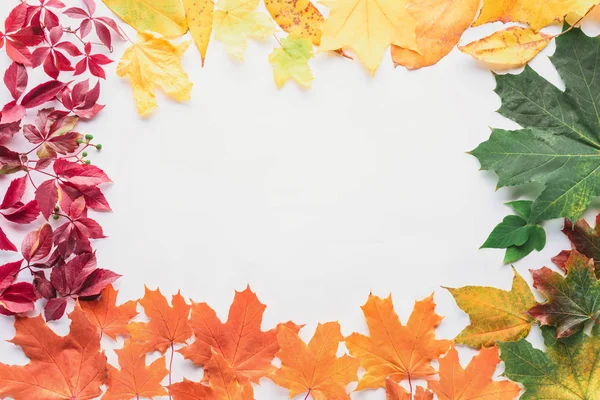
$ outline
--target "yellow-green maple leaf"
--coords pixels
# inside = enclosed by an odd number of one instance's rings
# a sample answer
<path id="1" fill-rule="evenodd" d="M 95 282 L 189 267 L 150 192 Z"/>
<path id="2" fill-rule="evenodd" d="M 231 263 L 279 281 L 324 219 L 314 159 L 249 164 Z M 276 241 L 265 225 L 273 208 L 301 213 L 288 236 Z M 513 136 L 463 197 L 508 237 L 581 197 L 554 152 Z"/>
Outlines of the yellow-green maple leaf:
<path id="1" fill-rule="evenodd" d="M 305 87 L 309 87 L 313 79 L 313 76 L 308 64 L 308 60 L 313 57 L 312 43 L 311 39 L 292 36 L 289 36 L 281 40 L 281 48 L 277 48 L 269 55 L 269 61 L 273 67 L 274 79 L 279 89 L 283 86 L 287 80 L 293 79 L 299 84 Z"/>
<path id="2" fill-rule="evenodd" d="M 177 101 L 184 101 L 190 99 L 192 84 L 180 63 L 181 58 L 191 42 L 185 42 L 175 45 L 165 39 L 151 34 L 144 33 L 139 35 L 138 42 L 128 48 L 122 57 L 117 68 L 117 75 L 121 77 L 128 77 L 132 86 L 138 112 L 142 116 L 148 115 L 156 106 L 156 101 L 154 93 L 156 85 L 161 86 L 165 93 Z"/>
<path id="3" fill-rule="evenodd" d="M 537 303 L 528 285 L 514 269 L 513 285 L 510 291 L 507 291 L 492 287 L 467 286 L 462 288 L 446 288 L 454 297 L 459 307 L 470 316 L 470 324 L 455 339 L 456 343 L 465 344 L 476 348 L 493 346 L 497 341 L 516 341 L 528 335 L 533 319 L 526 312 Z"/>
<path id="4" fill-rule="evenodd" d="M 247 47 L 247 39 L 251 37 L 255 38 L 262 39 L 274 33 L 276 28 L 268 15 L 261 12 L 255 11 L 259 4 L 259 0 L 220 0 L 217 4 L 217 9 L 214 13 L 214 23 L 215 39 L 221 41 L 224 45 L 227 53 L 243 61 L 245 51 Z"/>
<path id="5" fill-rule="evenodd" d="M 180 0 L 103 0 L 104 3 L 116 14 L 128 24 L 140 32 L 152 31 L 168 37 L 175 37 L 180 36 L 186 33 L 188 29 L 186 21 L 186 15 Z"/>

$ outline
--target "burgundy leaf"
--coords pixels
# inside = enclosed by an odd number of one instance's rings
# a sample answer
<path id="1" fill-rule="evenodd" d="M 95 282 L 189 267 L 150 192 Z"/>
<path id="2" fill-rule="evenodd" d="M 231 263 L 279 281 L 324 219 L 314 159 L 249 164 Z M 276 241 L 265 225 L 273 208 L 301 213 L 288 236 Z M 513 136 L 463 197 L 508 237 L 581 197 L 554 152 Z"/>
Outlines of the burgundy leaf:
<path id="1" fill-rule="evenodd" d="M 20 270 L 21 265 L 23 260 L 20 260 L 15 262 L 11 262 L 0 266 L 0 294 L 13 283 L 16 278 L 16 276 Z"/>
<path id="2" fill-rule="evenodd" d="M 14 100 L 18 100 L 21 96 L 27 85 L 28 81 L 28 76 L 26 68 L 21 64 L 13 62 L 5 72 L 4 77 L 4 82 L 6 86 L 10 92 Z"/>
<path id="3" fill-rule="evenodd" d="M 44 271 L 34 271 L 34 277 L 33 284 L 36 291 L 39 296 L 43 298 L 50 299 L 56 297 L 56 291 L 49 280 L 46 277 Z"/>
<path id="4" fill-rule="evenodd" d="M 55 206 L 58 201 L 58 190 L 55 181 L 52 179 L 45 181 L 39 185 L 35 193 L 35 198 L 37 201 L 41 212 L 45 219 L 47 220 L 53 212 Z"/>
<path id="5" fill-rule="evenodd" d="M 45 224 L 39 229 L 31 232 L 26 235 L 21 246 L 21 252 L 24 258 L 29 262 L 33 262 L 42 260 L 49 254 L 52 247 L 52 239 L 53 241 L 52 229 L 49 224 Z"/>
<path id="6" fill-rule="evenodd" d="M 16 252 L 17 250 L 16 246 L 10 241 L 0 226 L 0 250 L 9 251 L 14 251 Z"/>
<path id="7" fill-rule="evenodd" d="M 20 202 L 25 192 L 27 185 L 27 176 L 23 176 L 23 177 L 12 180 L 6 192 L 3 200 L 0 206 L 0 210 L 4 210 L 10 208 L 14 206 L 19 202 Z"/>
<path id="8" fill-rule="evenodd" d="M 40 210 L 36 200 L 32 200 L 26 204 L 21 206 L 13 211 L 0 213 L 8 220 L 15 223 L 22 224 L 27 224 L 32 222 L 36 219 L 40 212 Z"/>
<path id="9" fill-rule="evenodd" d="M 53 298 L 48 301 L 44 309 L 44 316 L 47 321 L 57 320 L 61 318 L 64 314 L 66 309 L 67 302 L 67 298 Z"/>
<path id="10" fill-rule="evenodd" d="M 41 84 L 37 86 L 28 92 L 22 100 L 21 103 L 25 108 L 31 108 L 39 106 L 54 99 L 64 88 L 68 84 L 56 80 L 52 80 Z"/>
<path id="11" fill-rule="evenodd" d="M 112 283 L 122 276 L 109 270 L 103 269 L 95 269 L 87 278 L 81 287 L 78 294 L 82 297 L 86 297 L 98 295 L 106 286 Z"/>
<path id="12" fill-rule="evenodd" d="M 20 159 L 19 153 L 13 151 L 3 146 L 0 146 L 0 174 L 9 174 L 17 172 L 24 169 Z"/>
<path id="13" fill-rule="evenodd" d="M 27 312 L 33 310 L 34 306 L 34 302 L 37 298 L 33 285 L 27 282 L 19 282 L 8 287 L 0 296 L 0 307 L 4 308 L 3 312 L 7 311 L 12 314 L 18 314 Z"/>
<path id="14" fill-rule="evenodd" d="M 57 251 L 62 257 L 66 258 L 73 254 L 80 254 L 92 252 L 91 244 L 86 233 L 81 231 L 74 223 L 67 222 L 56 229 L 54 233 L 54 242 L 57 247 Z"/>
<path id="15" fill-rule="evenodd" d="M 95 186 L 99 184 L 111 182 L 110 178 L 99 168 L 93 165 L 82 164 L 75 162 L 70 162 L 59 158 L 54 164 L 54 170 L 56 174 L 67 179 L 70 182 L 76 185 L 90 185 Z"/>
<path id="16" fill-rule="evenodd" d="M 15 121 L 17 122 L 9 123 L 4 123 L 0 122 L 0 144 L 1 143 L 13 137 L 15 133 L 19 132 L 20 130 L 20 122 L 22 121 Z M 0 114 L 0 120 L 1 122 L 1 112 Z"/>
<path id="17" fill-rule="evenodd" d="M 102 227 L 94 220 L 90 218 L 78 218 L 74 223 L 81 231 L 85 233 L 88 238 L 94 239 L 105 238 Z"/>

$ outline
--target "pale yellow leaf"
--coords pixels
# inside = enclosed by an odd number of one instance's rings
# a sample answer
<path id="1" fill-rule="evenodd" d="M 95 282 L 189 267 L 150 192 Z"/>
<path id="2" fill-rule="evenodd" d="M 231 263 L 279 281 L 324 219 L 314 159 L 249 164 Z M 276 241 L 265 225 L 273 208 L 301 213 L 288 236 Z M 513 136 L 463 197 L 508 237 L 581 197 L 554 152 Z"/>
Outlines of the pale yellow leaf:
<path id="1" fill-rule="evenodd" d="M 139 32 L 152 31 L 168 37 L 177 37 L 184 34 L 188 31 L 186 20 L 185 12 L 180 0 L 102 0 L 116 15 Z"/>

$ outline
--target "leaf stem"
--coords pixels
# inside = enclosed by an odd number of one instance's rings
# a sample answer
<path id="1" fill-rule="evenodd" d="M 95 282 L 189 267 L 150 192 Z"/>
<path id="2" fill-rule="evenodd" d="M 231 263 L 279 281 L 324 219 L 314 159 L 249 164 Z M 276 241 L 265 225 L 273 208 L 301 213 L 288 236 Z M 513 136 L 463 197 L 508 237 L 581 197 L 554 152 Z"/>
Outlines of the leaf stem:
<path id="1" fill-rule="evenodd" d="M 412 381 L 410 373 L 408 373 L 408 379 L 410 394 L 410 399 L 413 400 L 413 388 Z"/>
<path id="2" fill-rule="evenodd" d="M 171 344 L 170 347 L 171 351 L 169 365 L 169 372 L 168 374 L 169 388 L 172 384 L 172 369 L 174 353 L 174 344 L 171 340 Z M 172 399 L 172 396 L 169 389 L 169 399 Z"/>
<path id="3" fill-rule="evenodd" d="M 304 399 L 305 400 L 307 400 L 310 395 L 311 390 L 309 388 L 309 390 L 306 395 Z"/>

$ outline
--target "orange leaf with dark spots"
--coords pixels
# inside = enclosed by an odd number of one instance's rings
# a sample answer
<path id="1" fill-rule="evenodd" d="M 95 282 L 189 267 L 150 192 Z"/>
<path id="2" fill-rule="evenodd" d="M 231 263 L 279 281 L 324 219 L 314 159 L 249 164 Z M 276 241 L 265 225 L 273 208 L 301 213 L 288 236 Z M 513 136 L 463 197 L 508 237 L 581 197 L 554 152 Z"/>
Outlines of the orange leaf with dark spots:
<path id="1" fill-rule="evenodd" d="M 101 297 L 98 300 L 92 301 L 81 302 L 81 306 L 91 323 L 98 327 L 103 334 L 105 334 L 115 340 L 117 336 L 126 336 L 128 333 L 126 328 L 131 319 L 138 314 L 136 310 L 137 301 L 129 301 L 117 307 L 116 302 L 118 291 L 113 288 L 112 285 L 108 285 L 101 293 Z"/>
<path id="2" fill-rule="evenodd" d="M 139 341 L 147 344 L 149 351 L 153 350 L 157 350 L 163 353 L 170 347 L 177 343 L 184 343 L 193 333 L 188 321 L 190 307 L 185 301 L 179 292 L 172 297 L 172 306 L 169 305 L 166 299 L 161 293 L 159 289 L 154 291 L 150 290 L 146 287 L 144 296 L 140 301 L 146 315 L 149 319 L 149 322 L 134 322 L 129 324 L 127 329 L 131 335 L 133 341 Z"/>
<path id="3" fill-rule="evenodd" d="M 63 337 L 59 336 L 48 327 L 41 316 L 32 318 L 16 317 L 15 323 L 16 335 L 10 342 L 21 347 L 30 362 L 24 366 L 11 366 L 0 363 L 0 398 L 10 397 L 16 400 L 30 400 L 34 399 L 53 400 L 76 400 L 95 399 L 102 394 L 101 388 L 107 377 L 106 357 L 100 349 L 100 339 L 96 327 L 91 324 L 77 303 L 74 310 L 69 315 L 71 322 L 69 334 Z"/>

